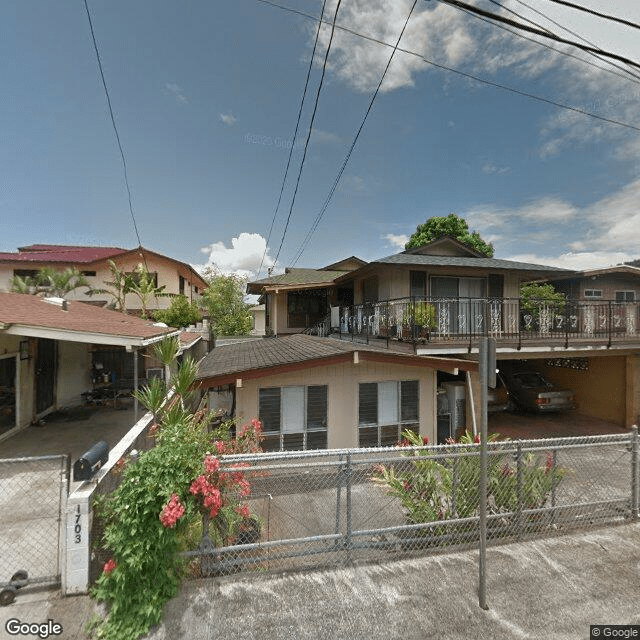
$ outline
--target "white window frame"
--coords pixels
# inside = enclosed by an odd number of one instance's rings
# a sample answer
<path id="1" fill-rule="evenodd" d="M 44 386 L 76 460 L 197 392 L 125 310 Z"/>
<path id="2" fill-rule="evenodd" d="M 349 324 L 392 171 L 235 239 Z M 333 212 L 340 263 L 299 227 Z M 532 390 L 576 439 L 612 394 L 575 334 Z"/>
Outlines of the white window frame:
<path id="1" fill-rule="evenodd" d="M 584 292 L 584 297 L 588 299 L 601 299 L 602 297 L 602 290 L 596 289 L 585 289 Z"/>
<path id="2" fill-rule="evenodd" d="M 397 428 L 397 441 L 400 441 L 402 432 L 409 426 L 413 425 L 417 425 L 419 430 L 420 418 L 420 379 L 408 379 L 406 380 L 397 380 L 362 382 L 358 384 L 358 443 L 360 443 L 360 430 L 377 427 L 377 446 L 381 446 L 382 438 L 382 428 L 396 426 Z M 360 390 L 363 384 L 378 384 L 377 401 L 377 422 L 373 423 L 366 422 L 362 422 L 360 416 Z M 413 382 L 417 383 L 417 418 L 414 420 L 402 420 L 402 383 Z M 381 406 L 381 401 L 385 396 L 381 393 L 381 389 L 387 389 L 386 397 L 391 397 L 395 396 L 396 403 L 396 407 L 392 408 Z M 391 417 L 391 413 L 395 414 L 395 419 L 390 421 L 385 421 L 380 418 Z M 395 392 L 391 391 L 393 385 L 395 388 Z"/>
<path id="3" fill-rule="evenodd" d="M 615 296 L 616 302 L 636 302 L 636 294 L 635 290 L 615 290 Z M 618 294 L 624 294 L 624 299 L 618 300 Z M 628 299 L 628 294 L 631 294 L 631 299 Z"/>
<path id="4" fill-rule="evenodd" d="M 285 435 L 302 434 L 303 444 L 302 449 L 306 451 L 308 443 L 307 433 L 324 433 L 328 433 L 329 397 L 327 384 L 313 384 L 309 385 L 292 385 L 261 387 L 258 392 L 258 413 L 260 413 L 260 390 L 265 389 L 280 389 L 280 406 L 279 427 L 278 431 L 264 431 L 265 437 L 273 437 L 279 434 L 279 451 L 285 451 L 284 442 Z M 309 387 L 324 387 L 326 391 L 326 400 L 324 428 L 308 428 L 307 420 L 308 414 L 308 399 Z M 291 405 L 291 399 L 299 402 L 298 407 Z M 290 398 L 289 406 L 285 406 L 285 397 Z M 302 423 L 301 428 L 296 429 L 296 423 Z"/>

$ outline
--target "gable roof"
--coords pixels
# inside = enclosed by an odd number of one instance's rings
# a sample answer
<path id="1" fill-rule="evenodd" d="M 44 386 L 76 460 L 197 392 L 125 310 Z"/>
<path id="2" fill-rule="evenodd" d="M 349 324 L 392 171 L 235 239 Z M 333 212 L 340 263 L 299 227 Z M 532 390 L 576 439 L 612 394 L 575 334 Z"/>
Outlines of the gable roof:
<path id="1" fill-rule="evenodd" d="M 281 274 L 260 280 L 247 283 L 247 293 L 254 294 L 261 294 L 264 290 L 283 289 L 319 288 L 333 284 L 336 278 L 350 273 L 349 271 L 339 270 L 313 269 L 303 268 L 287 268 L 284 274 Z"/>
<path id="2" fill-rule="evenodd" d="M 0 252 L 0 262 L 13 263 L 11 262 L 27 263 L 31 262 L 38 263 L 46 262 L 59 263 L 89 263 L 113 257 L 127 252 L 126 249 L 115 247 L 90 247 L 55 245 L 32 245 L 25 247 L 20 247 L 17 252 Z"/>
<path id="3" fill-rule="evenodd" d="M 151 321 L 105 309 L 77 301 L 62 301 L 62 299 L 44 299 L 34 295 L 0 292 L 0 334 L 47 338 L 76 342 L 119 345 L 128 347 L 145 346 L 159 340 L 168 335 L 179 335 L 177 330 L 156 325 Z"/>
<path id="4" fill-rule="evenodd" d="M 360 343 L 347 342 L 332 338 L 325 338 L 303 334 L 294 334 L 281 337 L 258 339 L 215 348 L 200 363 L 197 378 L 207 387 L 235 382 L 236 378 L 251 379 L 303 368 L 353 361 L 354 353 L 358 353 L 360 358 L 388 362 L 400 363 L 409 366 L 424 366 L 446 370 L 457 368 L 467 370 L 477 370 L 477 363 L 471 361 L 448 358 L 427 358 L 410 354 L 401 354 L 382 348 Z"/>
<path id="5" fill-rule="evenodd" d="M 470 245 L 461 241 L 452 235 L 444 234 L 425 245 L 405 250 L 405 253 L 410 253 L 438 255 L 438 251 L 441 247 L 445 247 L 456 252 L 461 256 L 482 257 L 488 257 Z"/>

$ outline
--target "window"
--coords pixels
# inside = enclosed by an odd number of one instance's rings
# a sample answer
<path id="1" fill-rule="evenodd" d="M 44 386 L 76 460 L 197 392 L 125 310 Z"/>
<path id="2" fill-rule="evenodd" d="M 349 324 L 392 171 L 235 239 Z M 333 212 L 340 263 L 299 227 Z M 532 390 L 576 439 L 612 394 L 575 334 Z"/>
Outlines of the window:
<path id="1" fill-rule="evenodd" d="M 158 287 L 158 276 L 157 272 L 148 272 L 149 278 L 153 284 L 154 287 Z M 140 284 L 140 274 L 137 270 L 136 272 L 127 272 L 126 275 L 131 276 L 136 284 Z"/>
<path id="2" fill-rule="evenodd" d="M 616 298 L 616 302 L 635 302 L 635 291 L 615 291 Z"/>
<path id="3" fill-rule="evenodd" d="M 94 277 L 97 275 L 96 271 L 92 271 L 90 270 L 88 271 L 83 271 L 81 272 L 83 276 L 90 277 Z"/>
<path id="4" fill-rule="evenodd" d="M 602 290 L 590 289 L 585 289 L 584 293 L 584 297 L 593 299 L 594 298 L 602 298 Z"/>
<path id="5" fill-rule="evenodd" d="M 37 270 L 17 269 L 16 268 L 13 272 L 14 276 L 21 277 L 19 278 L 35 277 L 37 274 Z"/>
<path id="6" fill-rule="evenodd" d="M 179 294 L 184 295 L 185 289 L 185 278 L 181 276 L 179 276 Z"/>
<path id="7" fill-rule="evenodd" d="M 328 293 L 326 289 L 317 289 L 319 290 L 296 291 L 289 292 L 287 296 L 288 308 L 288 328 L 305 328 L 310 327 L 325 319 L 328 312 L 328 304 L 327 299 Z"/>
<path id="8" fill-rule="evenodd" d="M 267 451 L 311 449 L 322 449 L 327 447 L 327 386 L 323 385 L 305 386 L 275 387 L 259 389 L 259 417 L 263 424 L 264 438 L 262 448 Z"/>
<path id="9" fill-rule="evenodd" d="M 419 383 L 416 379 L 409 381 L 395 381 L 372 383 L 360 383 L 359 388 L 359 446 L 394 446 L 401 438 L 402 431 L 410 429 L 418 433 L 419 429 Z"/>

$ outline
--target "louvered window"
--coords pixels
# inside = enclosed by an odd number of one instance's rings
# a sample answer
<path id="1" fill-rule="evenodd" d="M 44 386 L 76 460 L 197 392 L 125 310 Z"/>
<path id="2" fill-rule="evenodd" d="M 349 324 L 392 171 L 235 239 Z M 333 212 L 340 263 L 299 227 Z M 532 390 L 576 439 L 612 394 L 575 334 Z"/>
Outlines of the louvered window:
<path id="1" fill-rule="evenodd" d="M 373 383 L 360 383 L 359 388 L 359 444 L 364 447 L 379 446 L 392 446 L 398 443 L 404 430 L 411 429 L 417 433 L 419 429 L 419 383 L 416 379 L 409 381 L 393 381 Z"/>
<path id="2" fill-rule="evenodd" d="M 315 385 L 313 386 L 296 386 L 263 388 L 259 390 L 259 416 L 263 424 L 265 438 L 262 443 L 262 448 L 267 451 L 280 450 L 320 449 L 327 448 L 327 385 Z"/>

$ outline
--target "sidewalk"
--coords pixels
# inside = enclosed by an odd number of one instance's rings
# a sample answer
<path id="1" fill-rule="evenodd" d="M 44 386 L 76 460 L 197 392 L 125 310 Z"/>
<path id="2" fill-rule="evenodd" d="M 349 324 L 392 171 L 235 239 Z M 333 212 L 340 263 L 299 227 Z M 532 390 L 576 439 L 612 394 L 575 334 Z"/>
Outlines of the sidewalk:
<path id="1" fill-rule="evenodd" d="M 277 640 L 320 639 L 343 640 L 505 639 L 588 639 L 590 624 L 640 624 L 640 522 L 566 536 L 493 547 L 487 551 L 487 612 L 478 608 L 477 587 L 478 576 L 477 551 L 467 551 L 351 568 L 273 575 L 263 574 L 185 582 L 181 593 L 166 606 L 164 623 L 147 637 L 153 640 Z M 89 597 L 61 598 L 48 592 L 34 593 L 20 593 L 15 603 L 0 609 L 0 638 L 13 638 L 4 630 L 7 618 L 17 618 L 25 622 L 43 622 L 50 618 L 64 626 L 61 638 L 84 638 L 81 630 L 95 608 Z"/>

